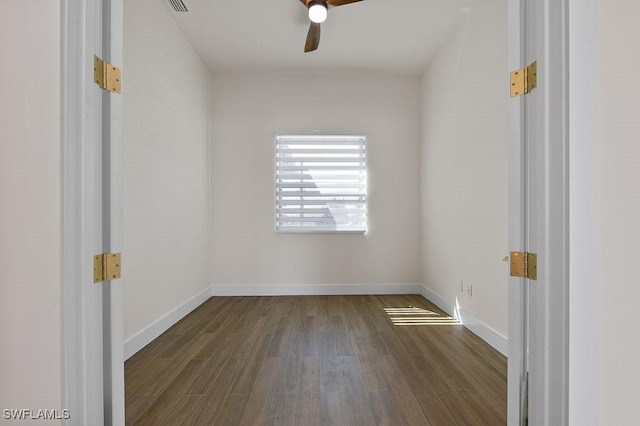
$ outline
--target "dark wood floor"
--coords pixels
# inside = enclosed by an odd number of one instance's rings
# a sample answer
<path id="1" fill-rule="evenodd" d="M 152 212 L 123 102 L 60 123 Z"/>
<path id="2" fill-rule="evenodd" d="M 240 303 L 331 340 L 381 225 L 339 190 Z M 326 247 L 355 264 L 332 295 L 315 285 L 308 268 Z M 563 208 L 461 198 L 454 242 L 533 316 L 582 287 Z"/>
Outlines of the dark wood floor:
<path id="1" fill-rule="evenodd" d="M 506 359 L 493 349 L 421 296 L 391 296 L 213 297 L 125 362 L 127 425 L 291 425 L 296 426 L 329 425 L 506 425 Z"/>

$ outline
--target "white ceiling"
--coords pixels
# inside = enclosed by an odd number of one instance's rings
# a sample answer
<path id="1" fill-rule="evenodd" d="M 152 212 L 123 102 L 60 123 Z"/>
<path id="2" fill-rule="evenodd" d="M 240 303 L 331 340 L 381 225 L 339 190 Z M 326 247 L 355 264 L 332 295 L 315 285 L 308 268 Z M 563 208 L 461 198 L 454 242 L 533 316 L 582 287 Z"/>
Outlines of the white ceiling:
<path id="1" fill-rule="evenodd" d="M 189 9 L 186 13 L 171 12 L 181 30 L 210 69 L 215 70 L 312 71 L 362 71 L 414 75 L 420 75 L 440 46 L 471 10 L 472 0 L 368 0 L 330 9 L 327 21 L 323 23 L 320 45 L 317 51 L 304 54 L 303 49 L 309 24 L 306 9 L 299 0 L 183 0 Z"/>

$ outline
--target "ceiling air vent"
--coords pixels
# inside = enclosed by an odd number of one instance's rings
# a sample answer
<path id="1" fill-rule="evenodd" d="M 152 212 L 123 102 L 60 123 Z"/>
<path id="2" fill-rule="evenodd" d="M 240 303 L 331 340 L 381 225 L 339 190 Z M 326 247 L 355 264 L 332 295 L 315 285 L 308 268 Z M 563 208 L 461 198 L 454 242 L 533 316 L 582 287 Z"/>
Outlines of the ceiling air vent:
<path id="1" fill-rule="evenodd" d="M 172 9 L 176 12 L 187 12 L 188 10 L 186 4 L 181 0 L 167 0 L 168 3 Z"/>

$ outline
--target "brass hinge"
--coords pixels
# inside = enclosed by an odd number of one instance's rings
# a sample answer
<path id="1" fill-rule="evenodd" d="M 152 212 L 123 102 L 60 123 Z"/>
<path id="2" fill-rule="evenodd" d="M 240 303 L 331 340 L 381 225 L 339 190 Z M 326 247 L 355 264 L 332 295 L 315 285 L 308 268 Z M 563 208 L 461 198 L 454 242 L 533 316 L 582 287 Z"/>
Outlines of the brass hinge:
<path id="1" fill-rule="evenodd" d="M 121 70 L 115 66 L 107 63 L 98 57 L 94 55 L 94 80 L 97 85 L 103 89 L 110 91 L 110 92 L 121 93 Z"/>
<path id="2" fill-rule="evenodd" d="M 511 72 L 510 77 L 510 93 L 511 97 L 517 97 L 528 93 L 537 87 L 537 62 L 535 61 L 528 66 L 524 68 Z"/>
<path id="3" fill-rule="evenodd" d="M 103 281 L 117 279 L 121 278 L 121 253 L 107 253 L 94 256 L 94 283 L 98 283 Z"/>
<path id="4" fill-rule="evenodd" d="M 516 252 L 512 251 L 510 254 L 510 276 L 526 278 L 533 280 L 537 280 L 537 254 L 525 252 Z"/>

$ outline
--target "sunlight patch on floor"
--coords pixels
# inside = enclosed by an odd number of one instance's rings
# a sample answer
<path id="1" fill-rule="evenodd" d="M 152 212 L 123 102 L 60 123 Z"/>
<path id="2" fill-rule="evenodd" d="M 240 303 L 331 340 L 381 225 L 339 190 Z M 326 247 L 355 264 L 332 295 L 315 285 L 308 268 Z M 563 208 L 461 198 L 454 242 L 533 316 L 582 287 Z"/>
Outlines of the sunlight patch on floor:
<path id="1" fill-rule="evenodd" d="M 410 326 L 433 325 L 459 325 L 460 321 L 453 317 L 447 316 L 443 316 L 438 313 L 421 308 L 409 306 L 410 307 L 387 308 L 383 308 L 384 310 L 390 318 L 393 324 L 397 326 Z"/>

